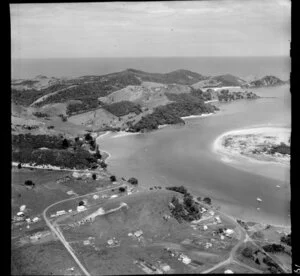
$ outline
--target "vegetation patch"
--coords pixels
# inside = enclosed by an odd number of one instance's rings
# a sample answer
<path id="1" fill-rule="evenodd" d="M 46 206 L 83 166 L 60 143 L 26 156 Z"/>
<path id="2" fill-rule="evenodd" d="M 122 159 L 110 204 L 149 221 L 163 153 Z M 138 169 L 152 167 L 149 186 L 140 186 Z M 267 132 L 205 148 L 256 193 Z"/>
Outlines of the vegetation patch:
<path id="1" fill-rule="evenodd" d="M 130 113 L 134 113 L 137 115 L 141 113 L 142 111 L 140 105 L 134 103 L 129 101 L 121 101 L 116 103 L 115 103 L 107 105 L 108 104 L 104 104 L 102 107 L 114 115 L 120 117 L 124 116 Z"/>

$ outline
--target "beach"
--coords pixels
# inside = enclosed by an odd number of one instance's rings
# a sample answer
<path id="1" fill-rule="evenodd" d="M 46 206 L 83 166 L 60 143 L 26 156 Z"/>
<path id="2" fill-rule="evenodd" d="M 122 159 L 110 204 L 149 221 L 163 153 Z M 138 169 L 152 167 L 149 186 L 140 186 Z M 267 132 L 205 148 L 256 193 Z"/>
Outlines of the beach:
<path id="1" fill-rule="evenodd" d="M 230 158 L 245 158 L 249 161 L 254 162 L 262 162 L 260 163 L 270 162 L 288 166 L 290 161 L 290 156 L 287 154 L 283 154 L 277 153 L 271 154 L 267 152 L 268 148 L 279 145 L 283 143 L 289 146 L 290 145 L 289 140 L 291 132 L 289 128 L 265 126 L 267 127 L 250 128 L 228 131 L 217 137 L 213 144 L 213 151 L 222 155 L 222 160 L 226 162 L 235 161 Z"/>
<path id="2" fill-rule="evenodd" d="M 208 114 L 194 115 L 193 115 L 181 117 L 181 119 L 185 120 L 185 119 L 200 118 L 210 116 L 214 114 L 215 113 L 206 113 Z"/>

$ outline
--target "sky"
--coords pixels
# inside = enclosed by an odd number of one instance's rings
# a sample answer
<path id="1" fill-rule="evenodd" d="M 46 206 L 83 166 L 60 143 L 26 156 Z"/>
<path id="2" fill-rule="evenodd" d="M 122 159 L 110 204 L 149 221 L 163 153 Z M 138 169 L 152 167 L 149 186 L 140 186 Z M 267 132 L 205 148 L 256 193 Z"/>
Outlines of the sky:
<path id="1" fill-rule="evenodd" d="M 127 2 L 28 4 L 10 4 L 11 28 L 11 40 L 12 58 L 52 58 L 97 57 L 178 57 L 201 56 L 289 56 L 291 33 L 291 2 L 286 0 L 210 0 L 207 1 Z"/>

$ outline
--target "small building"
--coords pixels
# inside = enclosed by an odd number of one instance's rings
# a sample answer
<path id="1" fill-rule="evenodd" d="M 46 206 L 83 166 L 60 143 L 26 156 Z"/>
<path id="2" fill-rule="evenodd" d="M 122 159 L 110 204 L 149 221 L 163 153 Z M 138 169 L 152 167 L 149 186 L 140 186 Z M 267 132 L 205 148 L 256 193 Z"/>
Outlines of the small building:
<path id="1" fill-rule="evenodd" d="M 23 212 L 25 211 L 26 207 L 26 205 L 21 205 L 20 207 L 20 211 Z"/>
<path id="2" fill-rule="evenodd" d="M 72 209 L 69 209 L 68 212 L 71 213 L 72 211 Z"/>
<path id="3" fill-rule="evenodd" d="M 93 195 L 93 199 L 95 199 L 95 200 L 99 198 L 99 196 L 97 195 Z"/>
<path id="4" fill-rule="evenodd" d="M 136 237 L 140 237 L 143 233 L 143 231 L 141 230 L 139 230 L 134 233 L 134 234 Z"/>
<path id="5" fill-rule="evenodd" d="M 20 211 L 20 212 L 17 213 L 17 216 L 22 217 L 20 216 L 24 216 L 24 213 Z"/>
<path id="6" fill-rule="evenodd" d="M 215 213 L 213 212 L 215 211 L 210 210 L 209 213 L 212 217 Z"/>
<path id="7" fill-rule="evenodd" d="M 63 215 L 67 212 L 65 210 L 62 210 L 58 211 L 56 213 L 59 217 L 59 215 Z"/>
<path id="8" fill-rule="evenodd" d="M 216 216 L 215 219 L 217 223 L 221 223 L 221 220 L 219 216 Z"/>
<path id="9" fill-rule="evenodd" d="M 220 235 L 221 240 L 224 240 L 225 237 L 222 235 Z"/>
<path id="10" fill-rule="evenodd" d="M 161 269 L 165 272 L 166 272 L 170 271 L 171 267 L 170 266 L 166 264 L 162 264 L 161 267 Z"/>
<path id="11" fill-rule="evenodd" d="M 206 250 L 207 249 L 213 246 L 212 245 L 212 244 L 207 242 L 205 245 Z"/>
<path id="12" fill-rule="evenodd" d="M 235 231 L 231 229 L 227 229 L 224 231 L 225 235 L 232 235 L 234 232 Z"/>
<path id="13" fill-rule="evenodd" d="M 209 229 L 208 228 L 207 225 L 204 225 L 203 228 L 205 230 Z"/>
<path id="14" fill-rule="evenodd" d="M 32 219 L 28 218 L 27 217 L 26 222 L 30 223 L 32 221 L 30 220 Z"/>
<path id="15" fill-rule="evenodd" d="M 83 244 L 86 245 L 90 245 L 90 240 L 84 240 Z"/>
<path id="16" fill-rule="evenodd" d="M 86 210 L 86 207 L 82 205 L 81 206 L 77 206 L 77 212 L 81 212 Z"/>
<path id="17" fill-rule="evenodd" d="M 232 270 L 228 269 L 224 271 L 224 274 L 234 274 L 234 272 Z"/>
<path id="18" fill-rule="evenodd" d="M 34 223 L 39 221 L 40 219 L 38 217 L 34 217 L 32 220 Z"/>
<path id="19" fill-rule="evenodd" d="M 119 196 L 117 195 L 113 195 L 109 198 L 117 198 Z"/>
<path id="20" fill-rule="evenodd" d="M 180 256 L 181 261 L 185 264 L 187 264 L 191 263 L 191 259 L 187 256 L 182 254 Z"/>

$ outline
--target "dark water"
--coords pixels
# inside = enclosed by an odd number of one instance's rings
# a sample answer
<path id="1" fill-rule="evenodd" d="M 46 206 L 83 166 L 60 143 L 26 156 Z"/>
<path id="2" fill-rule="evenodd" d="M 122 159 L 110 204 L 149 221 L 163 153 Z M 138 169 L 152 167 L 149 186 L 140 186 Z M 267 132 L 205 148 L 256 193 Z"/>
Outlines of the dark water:
<path id="1" fill-rule="evenodd" d="M 152 72 L 159 72 L 164 73 L 179 69 L 187 69 L 205 75 L 216 75 L 229 73 L 244 78 L 262 77 L 266 75 L 274 75 L 285 80 L 289 79 L 290 65 L 290 57 L 190 57 L 186 58 L 89 58 L 67 59 L 24 59 L 12 60 L 12 78 L 31 78 L 41 74 L 50 77 L 60 77 L 64 76 L 71 77 L 76 77 L 86 75 L 101 75 L 124 70 L 128 68 L 132 68 Z"/>
<path id="2" fill-rule="evenodd" d="M 288 86 L 255 90 L 260 96 L 275 96 L 279 98 L 267 98 L 250 101 L 244 100 L 220 105 L 221 110 L 218 114 L 204 118 L 197 118 L 188 120 L 185 126 L 171 126 L 146 134 L 133 135 L 116 138 L 111 134 L 99 139 L 100 147 L 109 151 L 112 156 L 108 161 L 110 170 L 119 176 L 131 177 L 136 176 L 140 181 L 141 185 L 149 186 L 158 185 L 164 186 L 177 185 L 184 185 L 190 190 L 204 196 L 209 196 L 222 205 L 222 209 L 235 216 L 254 220 L 258 219 L 275 224 L 289 224 L 289 203 L 290 197 L 289 174 L 289 168 L 272 164 L 264 165 L 254 165 L 249 169 L 243 170 L 235 168 L 223 162 L 220 157 L 212 149 L 213 142 L 221 134 L 230 130 L 246 127 L 271 125 L 290 127 L 290 109 L 291 99 Z M 262 204 L 256 201 L 257 196 L 263 199 Z M 258 207 L 262 208 L 259 212 L 255 209 Z M 280 190 L 275 186 L 280 185 Z"/>

